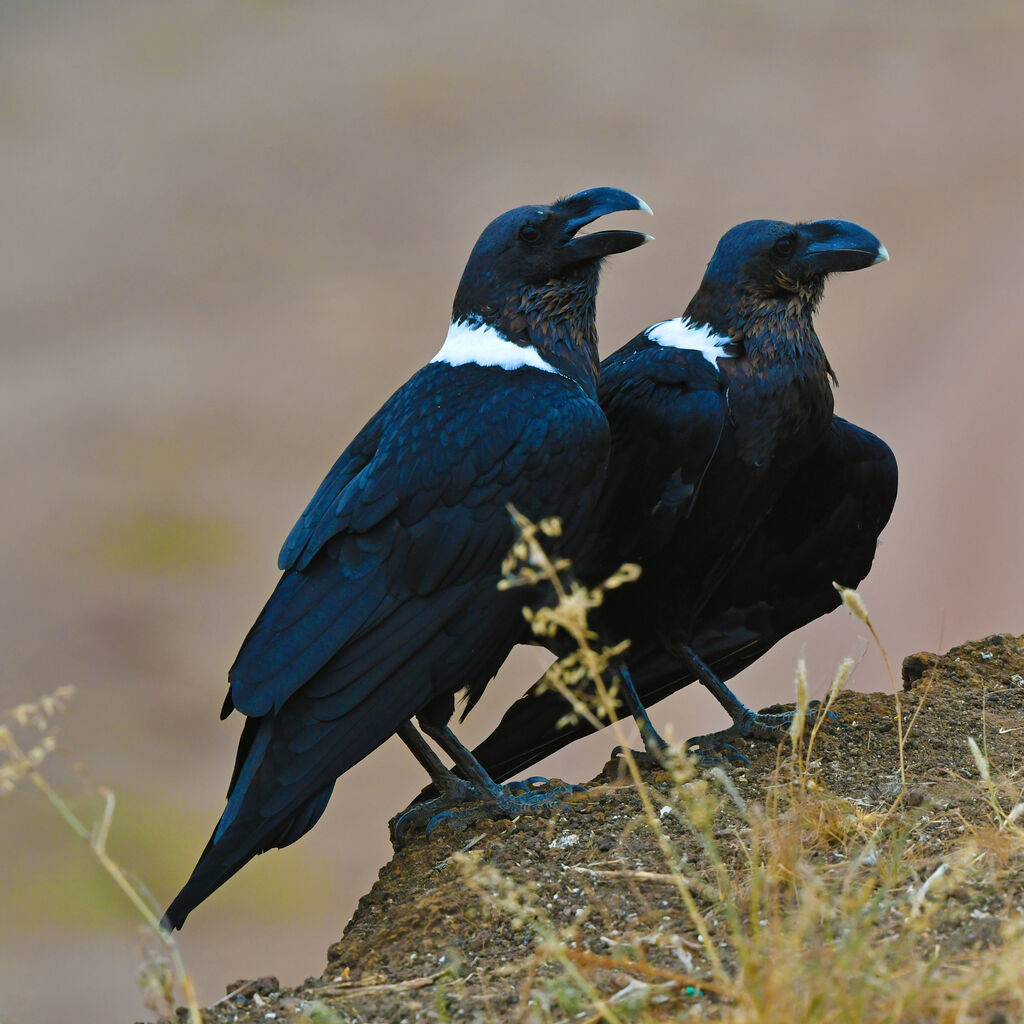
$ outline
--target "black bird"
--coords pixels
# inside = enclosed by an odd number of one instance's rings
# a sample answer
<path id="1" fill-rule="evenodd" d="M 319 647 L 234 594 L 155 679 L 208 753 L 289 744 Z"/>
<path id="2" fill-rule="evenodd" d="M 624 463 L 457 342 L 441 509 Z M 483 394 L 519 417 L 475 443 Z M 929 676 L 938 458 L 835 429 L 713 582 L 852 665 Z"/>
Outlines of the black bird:
<path id="1" fill-rule="evenodd" d="M 892 452 L 880 438 L 835 416 L 827 441 L 803 465 L 745 547 L 698 617 L 691 646 L 722 683 L 748 667 L 786 635 L 835 609 L 841 603 L 832 581 L 855 587 L 869 573 L 879 535 L 887 522 L 896 498 L 897 468 Z M 472 752 L 496 782 L 517 776 L 531 765 L 593 731 L 585 720 L 558 728 L 566 710 L 565 700 L 554 690 L 539 691 L 539 681 L 503 715 L 498 727 Z M 629 672 L 643 706 L 649 707 L 697 679 L 667 648 L 651 642 L 633 645 L 628 652 Z"/>
<path id="2" fill-rule="evenodd" d="M 596 400 L 597 363 L 595 299 L 601 260 L 643 244 L 646 234 L 619 230 L 577 235 L 581 227 L 612 211 L 648 209 L 637 197 L 617 189 L 595 187 L 545 206 L 519 207 L 499 217 L 486 228 L 472 251 L 454 301 L 451 329 L 439 353 L 388 400 L 338 459 L 284 544 L 278 564 L 285 573 L 245 640 L 230 673 L 222 717 L 237 709 L 246 715 L 225 809 L 189 880 L 163 917 L 166 928 L 178 928 L 194 908 L 259 852 L 293 843 L 323 814 L 337 778 L 397 731 L 444 789 L 444 769 L 408 720 L 414 716 L 473 780 L 466 793 L 515 810 L 517 798 L 482 775 L 448 728 L 456 688 L 483 689 L 522 631 L 521 593 L 497 591 L 502 561 L 514 538 L 507 502 L 532 517 L 561 516 L 565 555 L 577 553 L 605 471 L 609 438 L 607 422 Z"/>
<path id="3" fill-rule="evenodd" d="M 664 745 L 647 718 L 645 707 L 699 678 L 734 719 L 730 730 L 693 740 L 707 753 L 732 738 L 751 735 L 777 739 L 790 720 L 784 716 L 754 715 L 722 682 L 756 660 L 786 634 L 838 606 L 833 580 L 855 587 L 870 569 L 878 537 L 896 501 L 896 461 L 883 440 L 833 415 L 832 372 L 811 322 L 829 273 L 861 269 L 889 258 L 877 239 L 861 227 L 840 220 L 798 224 L 756 220 L 736 226 L 723 237 L 683 317 L 651 326 L 602 363 L 599 396 L 613 433 L 598 530 L 584 563 L 594 577 L 629 559 L 644 566 L 640 581 L 609 593 L 598 622 L 608 639 L 631 638 L 623 693 L 652 754 Z M 566 704 L 555 692 L 538 692 L 539 680 L 473 753 L 496 779 L 506 779 L 592 729 L 585 722 L 558 729 Z"/>

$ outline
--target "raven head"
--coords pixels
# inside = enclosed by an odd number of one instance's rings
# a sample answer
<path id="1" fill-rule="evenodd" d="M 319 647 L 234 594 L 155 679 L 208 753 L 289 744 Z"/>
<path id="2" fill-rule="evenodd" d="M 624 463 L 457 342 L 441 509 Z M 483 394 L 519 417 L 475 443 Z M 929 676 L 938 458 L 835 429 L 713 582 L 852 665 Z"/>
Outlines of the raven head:
<path id="1" fill-rule="evenodd" d="M 651 237 L 637 231 L 611 230 L 579 235 L 580 229 L 600 217 L 616 211 L 641 210 L 651 212 L 646 202 L 627 192 L 609 187 L 591 188 L 546 205 L 521 206 L 498 217 L 487 226 L 471 253 L 455 297 L 452 322 L 473 321 L 493 326 L 514 343 L 534 346 L 559 367 L 568 360 L 574 377 L 595 375 L 597 363 L 595 316 L 596 293 L 600 263 L 607 256 L 637 248 Z"/>
<path id="2" fill-rule="evenodd" d="M 733 228 L 722 237 L 709 264 L 700 290 L 694 300 L 704 307 L 701 314 L 714 313 L 718 330 L 736 326 L 736 318 L 745 319 L 755 310 L 784 302 L 791 314 L 811 315 L 820 300 L 826 277 L 832 273 L 862 269 L 888 259 L 888 253 L 875 236 L 865 229 L 851 222 L 832 220 L 793 224 L 780 221 L 758 220 L 743 223 Z"/>
<path id="3" fill-rule="evenodd" d="M 558 288 L 563 280 L 577 275 L 609 255 L 636 248 L 648 240 L 649 236 L 639 232 L 618 230 L 598 232 L 578 237 L 580 229 L 600 217 L 616 211 L 637 210 L 651 211 L 644 201 L 629 193 L 615 188 L 601 187 L 585 190 L 545 206 L 524 206 L 511 210 L 492 221 L 483 232 L 471 253 L 456 295 L 454 311 L 463 317 L 486 317 L 517 297 L 523 285 Z"/>

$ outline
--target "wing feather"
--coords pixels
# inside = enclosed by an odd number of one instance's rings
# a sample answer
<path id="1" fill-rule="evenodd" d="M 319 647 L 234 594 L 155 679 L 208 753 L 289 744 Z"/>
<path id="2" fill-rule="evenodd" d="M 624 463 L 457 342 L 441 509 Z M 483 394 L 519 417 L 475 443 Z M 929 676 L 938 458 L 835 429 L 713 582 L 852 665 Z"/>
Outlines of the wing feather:
<path id="1" fill-rule="evenodd" d="M 577 519 L 592 505 L 603 467 L 608 428 L 597 406 L 565 378 L 535 370 L 510 372 L 489 368 L 461 367 L 455 387 L 450 368 L 427 367 L 397 393 L 333 468 L 285 544 L 291 564 L 250 631 L 229 674 L 231 703 L 248 716 L 261 716 L 280 709 L 302 686 L 323 701 L 323 715 L 333 718 L 347 714 L 377 686 L 383 686 L 406 655 L 415 656 L 417 637 L 429 638 L 495 588 L 502 559 L 514 536 L 505 505 L 511 501 L 533 516 L 561 513 Z M 578 464 L 566 471 L 564 453 L 567 443 L 578 449 Z M 532 374 L 531 387 L 524 387 L 520 373 Z M 502 416 L 486 414 L 500 406 Z"/>

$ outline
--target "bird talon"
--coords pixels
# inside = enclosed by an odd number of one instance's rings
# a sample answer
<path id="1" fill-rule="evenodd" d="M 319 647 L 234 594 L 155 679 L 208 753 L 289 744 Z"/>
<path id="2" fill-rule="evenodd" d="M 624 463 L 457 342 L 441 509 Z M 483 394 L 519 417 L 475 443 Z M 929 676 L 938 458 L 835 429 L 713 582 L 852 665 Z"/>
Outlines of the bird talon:
<path id="1" fill-rule="evenodd" d="M 833 710 L 829 709 L 822 714 L 822 702 L 819 700 L 813 700 L 808 703 L 807 717 L 808 723 L 813 725 L 819 718 L 828 720 L 838 725 L 843 725 L 838 716 Z M 789 717 L 792 718 L 792 712 Z"/>
<path id="2" fill-rule="evenodd" d="M 442 824 L 447 825 L 451 831 L 463 831 L 480 816 L 479 811 L 463 810 L 464 811 L 448 810 L 435 814 L 426 824 L 424 831 L 426 837 L 431 837 L 434 830 Z"/>
<path id="3" fill-rule="evenodd" d="M 718 732 L 693 737 L 685 743 L 684 750 L 692 756 L 696 756 L 698 767 L 706 767 L 725 764 L 749 766 L 751 762 L 731 741 L 744 738 L 746 734 L 743 730 L 743 722 Z"/>
<path id="4" fill-rule="evenodd" d="M 613 761 L 626 755 L 627 749 L 639 769 L 646 770 L 662 770 L 670 767 L 668 753 L 670 748 L 666 745 L 665 750 L 632 750 L 620 744 L 612 750 L 609 760 Z"/>
<path id="5" fill-rule="evenodd" d="M 537 792 L 518 798 L 539 805 L 550 805 L 562 809 L 567 809 L 569 805 L 564 802 L 563 797 L 570 796 L 574 793 L 586 791 L 583 786 L 563 785 L 541 792 Z"/>
<path id="6" fill-rule="evenodd" d="M 725 760 L 732 764 L 736 764 L 744 766 L 750 766 L 751 762 L 741 751 L 729 744 L 724 744 L 720 749 Z"/>
<path id="7" fill-rule="evenodd" d="M 416 828 L 417 820 L 422 816 L 425 805 L 419 804 L 409 808 L 392 819 L 389 823 L 389 831 L 393 849 L 397 850 L 404 846 Z"/>
<path id="8" fill-rule="evenodd" d="M 528 778 L 505 783 L 505 787 L 507 791 L 516 795 L 528 794 L 536 791 L 538 787 L 550 785 L 550 779 L 542 776 L 533 776 Z"/>
<path id="9" fill-rule="evenodd" d="M 561 810 L 568 809 L 568 805 L 564 801 L 563 797 L 582 787 L 560 786 L 553 788 L 536 791 L 521 795 L 509 792 L 507 787 L 503 787 L 505 791 L 494 804 L 505 816 L 512 817 L 524 813 L 536 813 L 540 808 L 551 807 Z"/>
<path id="10" fill-rule="evenodd" d="M 531 788 L 541 783 L 550 784 L 550 780 L 538 776 L 497 788 L 497 792 L 482 799 L 479 792 L 468 786 L 456 789 L 440 797 L 414 804 L 392 819 L 389 827 L 393 848 L 397 851 L 419 831 L 429 838 L 440 825 L 446 825 L 453 830 L 461 831 L 477 820 L 488 817 L 514 817 L 521 814 L 539 813 L 541 809 L 550 807 L 558 811 L 571 809 L 564 800 L 576 793 L 585 791 L 585 787 L 569 784 L 547 789 Z"/>
<path id="11" fill-rule="evenodd" d="M 698 768 L 726 765 L 750 766 L 751 762 L 746 756 L 731 744 L 724 741 L 724 734 L 733 735 L 732 730 L 726 730 L 722 733 L 710 734 L 692 739 L 686 744 L 686 748 L 689 753 L 696 755 Z"/>

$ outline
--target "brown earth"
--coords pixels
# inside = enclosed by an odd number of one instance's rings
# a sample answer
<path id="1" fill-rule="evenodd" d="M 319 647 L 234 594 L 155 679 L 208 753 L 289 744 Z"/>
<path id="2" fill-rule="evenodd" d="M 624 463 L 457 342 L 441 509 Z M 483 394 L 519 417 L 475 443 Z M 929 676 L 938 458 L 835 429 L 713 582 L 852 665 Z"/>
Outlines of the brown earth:
<path id="1" fill-rule="evenodd" d="M 679 976 L 681 960 L 699 958 L 701 945 L 666 874 L 666 864 L 645 821 L 639 795 L 614 759 L 561 814 L 482 822 L 461 835 L 442 829 L 398 852 L 359 904 L 342 937 L 328 948 L 326 969 L 297 988 L 281 988 L 274 977 L 230 985 L 230 996 L 206 1011 L 206 1019 L 221 1024 L 262 1024 L 266 1021 L 500 1021 L 521 1019 L 528 996 L 536 1007 L 558 973 L 536 952 L 542 941 L 527 916 L 493 906 L 494 891 L 527 892 L 554 927 L 575 926 L 571 944 L 598 989 L 609 996 L 644 982 L 660 993 L 650 1010 L 661 1015 L 714 1009 L 714 983 L 703 993 L 657 982 Z M 970 735 L 985 749 L 994 776 L 1011 781 L 1009 809 L 1020 797 L 1024 755 L 1024 636 L 996 635 L 954 648 L 942 657 L 924 652 L 904 659 L 902 700 L 907 788 L 897 810 L 913 835 L 899 857 L 914 860 L 917 884 L 942 863 L 968 830 L 994 821 L 968 741 Z M 816 783 L 866 815 L 889 810 L 900 792 L 898 732 L 892 694 L 846 692 L 834 705 L 839 721 L 818 734 Z M 931 925 L 928 940 L 954 959 L 1001 942 L 1001 924 L 1022 914 L 1024 861 L 1019 855 L 997 880 L 983 871 L 965 880 L 944 899 Z M 751 765 L 730 770 L 737 791 L 748 804 L 764 804 L 777 780 L 777 753 L 766 744 L 745 746 Z M 715 874 L 683 817 L 670 813 L 670 796 L 660 812 L 696 889 L 714 889 Z M 736 815 L 724 808 L 715 824 L 715 835 L 737 844 L 745 840 Z M 655 797 L 671 788 L 667 773 L 651 768 L 643 779 Z M 472 849 L 471 864 L 451 855 Z"/>

